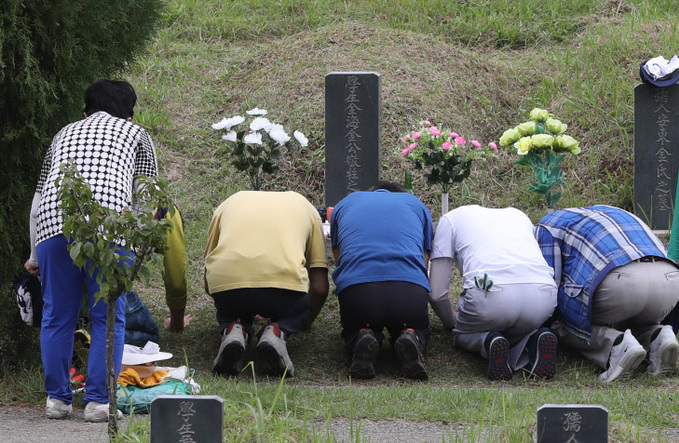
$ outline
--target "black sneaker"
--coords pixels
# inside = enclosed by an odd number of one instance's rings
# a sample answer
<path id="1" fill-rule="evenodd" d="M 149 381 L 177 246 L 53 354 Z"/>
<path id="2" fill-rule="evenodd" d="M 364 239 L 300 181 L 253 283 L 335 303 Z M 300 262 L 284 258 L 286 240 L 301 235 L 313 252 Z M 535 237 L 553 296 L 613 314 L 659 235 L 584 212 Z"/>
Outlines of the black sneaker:
<path id="1" fill-rule="evenodd" d="M 554 333 L 547 328 L 541 328 L 532 335 L 528 342 L 527 347 L 529 354 L 529 364 L 524 368 L 528 373 L 528 378 L 535 379 L 549 379 L 553 378 L 556 372 L 557 339 Z"/>
<path id="2" fill-rule="evenodd" d="M 509 341 L 498 332 L 491 332 L 486 339 L 488 354 L 488 378 L 491 380 L 510 380 L 513 374 L 508 361 L 509 345 Z"/>
<path id="3" fill-rule="evenodd" d="M 379 352 L 379 343 L 371 329 L 362 329 L 359 333 L 356 343 L 353 350 L 352 362 L 349 368 L 349 377 L 357 379 L 371 379 L 376 376 L 374 364 Z"/>
<path id="4" fill-rule="evenodd" d="M 422 380 L 428 380 L 428 374 L 422 359 L 422 347 L 419 339 L 413 329 L 408 328 L 401 333 L 394 345 L 397 357 L 402 362 L 401 375 L 407 378 Z"/>

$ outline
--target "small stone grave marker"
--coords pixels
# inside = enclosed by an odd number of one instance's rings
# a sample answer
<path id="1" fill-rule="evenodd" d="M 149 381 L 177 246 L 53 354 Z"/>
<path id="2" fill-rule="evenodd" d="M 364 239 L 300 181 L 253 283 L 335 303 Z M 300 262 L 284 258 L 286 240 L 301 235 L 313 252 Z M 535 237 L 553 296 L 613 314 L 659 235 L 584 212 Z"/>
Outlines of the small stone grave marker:
<path id="1" fill-rule="evenodd" d="M 325 82 L 325 130 L 326 136 L 325 159 L 325 194 L 327 206 L 333 206 L 351 192 L 365 190 L 381 179 L 380 146 L 380 116 L 381 112 L 380 75 L 374 72 L 333 72 L 326 75 Z"/>
<path id="2" fill-rule="evenodd" d="M 679 85 L 676 84 L 668 87 L 657 87 L 646 84 L 639 84 L 634 91 L 634 212 L 654 230 L 666 230 L 670 227 L 677 186 L 677 174 L 679 170 Z"/>
<path id="3" fill-rule="evenodd" d="M 150 439 L 151 443 L 172 443 L 176 442 L 187 443 L 221 443 L 223 439 L 223 401 L 220 397 L 211 395 L 161 395 L 152 400 L 150 407 L 150 420 L 151 424 Z"/>
<path id="4" fill-rule="evenodd" d="M 546 404 L 540 407 L 537 412 L 537 443 L 608 443 L 608 409 L 600 405 L 577 405 L 573 404 L 565 405 Z"/>

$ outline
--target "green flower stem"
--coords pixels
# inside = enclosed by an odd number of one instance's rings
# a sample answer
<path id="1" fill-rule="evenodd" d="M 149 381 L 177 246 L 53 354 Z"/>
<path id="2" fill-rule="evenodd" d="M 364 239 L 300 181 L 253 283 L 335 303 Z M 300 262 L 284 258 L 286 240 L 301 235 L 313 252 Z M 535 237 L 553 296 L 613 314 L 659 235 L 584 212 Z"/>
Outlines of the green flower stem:
<path id="1" fill-rule="evenodd" d="M 561 170 L 560 163 L 564 158 L 564 154 L 556 154 L 551 150 L 546 150 L 539 152 L 532 150 L 515 162 L 520 165 L 530 166 L 534 172 L 535 180 L 531 185 L 530 191 L 544 195 L 548 208 L 552 208 L 560 200 L 561 192 L 555 192 L 551 189 L 555 186 L 563 183 L 564 174 Z"/>

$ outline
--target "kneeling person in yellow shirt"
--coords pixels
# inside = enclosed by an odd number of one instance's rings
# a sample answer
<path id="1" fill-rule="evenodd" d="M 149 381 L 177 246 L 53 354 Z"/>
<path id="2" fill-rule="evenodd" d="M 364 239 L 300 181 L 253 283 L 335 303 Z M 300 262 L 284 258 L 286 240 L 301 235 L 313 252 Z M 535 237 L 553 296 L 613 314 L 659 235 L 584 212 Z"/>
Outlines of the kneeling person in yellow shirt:
<path id="1" fill-rule="evenodd" d="M 288 336 L 312 324 L 325 302 L 329 289 L 325 240 L 321 220 L 317 210 L 300 194 L 293 192 L 242 191 L 231 196 L 215 210 L 209 230 L 205 255 L 205 278 L 206 292 L 213 298 L 222 335 L 222 341 L 213 365 L 213 373 L 235 375 L 242 370 L 246 345 L 254 334 L 253 321 L 256 315 L 271 319 L 271 323 L 262 329 L 256 349 L 255 369 L 273 375 L 294 375 L 294 368 L 288 354 L 285 342 Z"/>

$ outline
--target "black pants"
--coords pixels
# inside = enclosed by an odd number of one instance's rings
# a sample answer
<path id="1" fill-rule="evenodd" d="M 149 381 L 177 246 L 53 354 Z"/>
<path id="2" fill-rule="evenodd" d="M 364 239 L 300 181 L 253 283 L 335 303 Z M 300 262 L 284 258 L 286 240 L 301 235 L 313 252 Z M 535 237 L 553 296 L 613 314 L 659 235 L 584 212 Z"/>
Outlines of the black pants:
<path id="1" fill-rule="evenodd" d="M 239 318 L 249 336 L 253 338 L 254 332 L 252 324 L 256 315 L 271 319 L 272 323 L 277 323 L 280 328 L 289 335 L 299 331 L 304 325 L 310 316 L 311 308 L 310 296 L 306 293 L 276 288 L 245 288 L 218 292 L 211 295 L 217 310 L 216 316 L 219 323 L 221 332 Z"/>
<path id="2" fill-rule="evenodd" d="M 372 329 L 380 344 L 384 338 L 382 331 L 385 327 L 389 333 L 392 346 L 402 331 L 406 328 L 414 329 L 424 348 L 430 336 L 428 306 L 428 291 L 422 286 L 408 282 L 394 281 L 386 281 L 357 284 L 350 286 L 342 291 L 338 296 L 340 306 L 341 324 L 343 329 L 342 333 L 346 346 L 351 350 L 360 330 L 364 328 Z"/>

